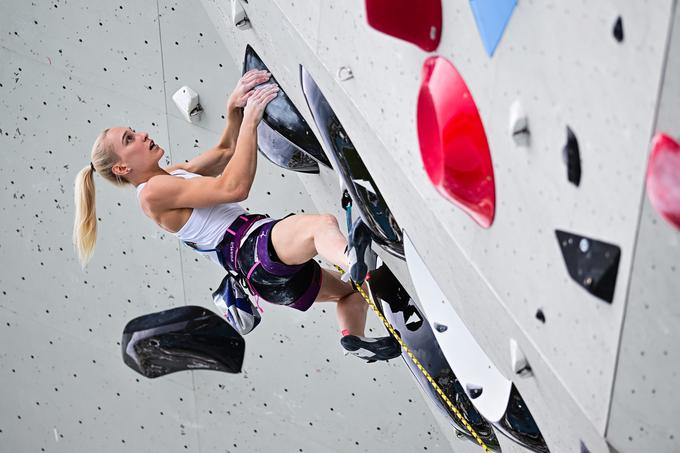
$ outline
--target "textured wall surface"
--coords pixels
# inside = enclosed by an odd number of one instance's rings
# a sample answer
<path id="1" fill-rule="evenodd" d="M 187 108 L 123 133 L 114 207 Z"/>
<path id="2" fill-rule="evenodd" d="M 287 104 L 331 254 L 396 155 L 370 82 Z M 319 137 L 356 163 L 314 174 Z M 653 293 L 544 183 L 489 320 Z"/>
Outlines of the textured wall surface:
<path id="1" fill-rule="evenodd" d="M 678 327 L 680 319 L 680 234 L 676 228 L 660 216 L 645 196 L 643 201 L 625 319 L 620 347 L 620 353 L 611 405 L 611 412 L 607 435 L 612 445 L 619 451 L 642 451 L 652 446 L 655 451 L 680 451 L 680 425 L 678 421 L 678 402 L 680 395 L 677 385 L 680 374 L 680 356 Z M 658 110 L 655 133 L 665 133 L 678 139 L 680 134 L 680 9 L 676 4 L 672 22 L 672 33 L 669 37 L 668 57 Z"/>
<path id="2" fill-rule="evenodd" d="M 518 2 L 493 57 L 486 55 L 468 0 L 444 0 L 442 40 L 432 54 L 368 27 L 363 0 L 328 1 L 148 0 L 128 3 L 0 0 L 0 260 L 0 451 L 178 451 L 211 452 L 482 451 L 471 443 L 459 440 L 399 360 L 369 365 L 342 355 L 333 306 L 320 304 L 304 314 L 266 305 L 263 324 L 248 337 L 244 373 L 186 372 L 148 381 L 122 364 L 119 340 L 124 324 L 135 316 L 185 304 L 211 306 L 210 293 L 223 277 L 220 268 L 181 245 L 142 214 L 133 189 L 115 189 L 95 174 L 99 236 L 93 262 L 82 272 L 71 246 L 74 176 L 88 161 L 92 142 L 102 128 L 118 125 L 144 130 L 167 150 L 164 164 L 187 160 L 215 144 L 223 128 L 227 96 L 238 79 L 246 45 L 251 44 L 318 136 L 300 85 L 299 66 L 304 65 L 324 93 L 402 228 L 407 232 L 453 307 L 498 369 L 519 388 L 552 452 L 598 452 L 679 451 L 677 379 L 679 232 L 663 221 L 645 199 L 644 184 L 650 138 L 660 130 L 680 139 L 680 26 L 677 0 L 645 2 Z M 494 224 L 485 231 L 435 191 L 423 168 L 416 129 L 416 105 L 423 61 L 434 54 L 448 58 L 465 80 L 484 124 L 493 162 L 497 205 Z M 277 217 L 292 212 L 330 212 L 342 217 L 338 176 L 323 166 L 319 175 L 300 175 L 283 170 L 260 157 L 257 177 L 245 208 Z M 599 301 L 569 278 L 554 232 L 558 228 L 618 245 L 622 251 L 613 303 Z M 170 97 L 183 84 L 198 91 L 204 111 L 200 123 L 186 123 Z M 568 125 L 578 137 L 583 174 L 579 188 L 568 182 L 562 156 Z M 532 137 L 530 147 L 516 147 L 508 130 L 510 106 L 520 100 L 528 116 Z M 534 370 L 532 377 L 516 378 L 511 369 L 509 339 L 516 340 Z M 376 249 L 408 290 L 412 285 L 405 262 Z M 230 19 L 231 1 L 242 3 L 253 28 L 238 31 Z M 615 41 L 611 29 L 619 16 L 623 19 L 624 41 Z M 526 451 L 501 435 L 503 453 Z M 351 67 L 354 77 L 343 82 L 337 75 L 340 67 Z M 383 334 L 384 328 L 369 314 L 369 332 Z M 541 308 L 546 322 L 535 318 Z"/>
<path id="3" fill-rule="evenodd" d="M 443 2 L 442 42 L 436 52 L 429 54 L 412 45 L 377 32 L 367 25 L 363 1 L 243 3 L 253 28 L 242 31 L 233 28 L 223 1 L 201 0 L 235 61 L 241 61 L 246 43 L 252 44 L 299 107 L 305 105 L 296 68 L 299 63 L 310 72 L 337 114 L 401 226 L 407 230 L 456 310 L 503 374 L 511 378 L 509 339 L 516 339 L 534 369 L 534 378 L 515 380 L 550 446 L 558 451 L 580 451 L 581 441 L 591 451 L 607 451 L 606 432 L 638 230 L 649 141 L 654 132 L 675 1 L 582 3 L 519 2 L 492 59 L 486 55 L 467 0 Z M 493 159 L 497 201 L 495 223 L 489 230 L 481 230 L 468 216 L 434 191 L 420 163 L 415 111 L 423 61 L 431 54 L 447 57 L 464 77 L 482 117 Z M 615 244 L 622 250 L 613 302 L 607 305 L 584 290 L 569 277 L 554 232 L 557 228 Z M 562 157 L 567 125 L 575 132 L 580 146 L 583 174 L 579 188 L 568 182 Z M 528 114 L 532 137 L 530 147 L 516 147 L 508 130 L 510 107 L 518 99 Z M 620 15 L 625 35 L 621 43 L 615 39 L 611 30 Z M 342 66 L 350 67 L 355 77 L 343 82 L 335 75 Z M 675 119 L 679 112 L 671 98 L 666 108 Z M 657 290 L 672 298 L 672 287 L 662 286 Z M 657 275 L 663 282 L 673 278 L 669 271 Z M 544 311 L 545 324 L 536 319 L 537 309 Z"/>
<path id="4" fill-rule="evenodd" d="M 214 145 L 222 131 L 227 98 L 240 73 L 198 1 L 89 2 L 71 1 L 32 2 L 0 0 L 0 190 L 1 228 L 0 323 L 0 452 L 144 451 L 163 452 L 374 451 L 378 449 L 451 452 L 451 441 L 461 445 L 459 452 L 470 448 L 439 427 L 405 365 L 399 361 L 368 365 L 341 353 L 333 305 L 313 307 L 307 314 L 266 306 L 263 324 L 248 337 L 244 371 L 240 376 L 209 372 L 183 372 L 150 381 L 137 375 L 122 363 L 119 340 L 125 322 L 139 315 L 189 303 L 211 307 L 210 292 L 223 276 L 218 268 L 157 228 L 139 209 L 133 189 L 115 189 L 96 174 L 98 241 L 92 263 L 82 272 L 72 250 L 73 183 L 76 172 L 88 163 L 92 142 L 102 128 L 118 125 L 145 131 L 167 150 L 162 164 L 188 159 Z M 247 208 L 279 217 L 289 212 L 317 212 L 316 206 L 332 206 L 340 194 L 334 173 L 300 176 L 280 169 L 260 157 L 258 173 Z M 170 96 L 185 83 L 199 93 L 204 112 L 200 123 L 185 123 Z M 312 180 L 318 189 L 309 196 L 304 180 Z M 378 332 L 375 318 L 368 326 Z"/>

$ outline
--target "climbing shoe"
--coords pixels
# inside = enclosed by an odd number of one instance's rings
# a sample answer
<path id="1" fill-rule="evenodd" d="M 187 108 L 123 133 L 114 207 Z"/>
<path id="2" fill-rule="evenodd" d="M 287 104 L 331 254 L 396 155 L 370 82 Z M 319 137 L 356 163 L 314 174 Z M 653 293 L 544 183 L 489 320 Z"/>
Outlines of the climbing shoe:
<path id="1" fill-rule="evenodd" d="M 370 338 L 352 335 L 346 335 L 341 338 L 340 343 L 347 353 L 354 355 L 371 363 L 380 360 L 387 360 L 395 358 L 401 355 L 401 348 L 399 343 L 391 336 L 376 338 Z"/>
<path id="2" fill-rule="evenodd" d="M 349 249 L 347 253 L 349 265 L 349 274 L 352 280 L 358 285 L 362 285 L 367 275 L 368 268 L 365 262 L 365 255 L 366 249 L 371 245 L 371 234 L 369 229 L 360 218 L 355 221 L 349 234 L 348 247 Z"/>

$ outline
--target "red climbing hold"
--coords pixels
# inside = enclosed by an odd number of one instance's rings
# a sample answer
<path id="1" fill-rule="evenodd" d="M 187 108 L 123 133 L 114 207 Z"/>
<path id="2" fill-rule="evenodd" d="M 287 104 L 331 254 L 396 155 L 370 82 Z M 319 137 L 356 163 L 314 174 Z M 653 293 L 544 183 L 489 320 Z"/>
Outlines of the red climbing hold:
<path id="1" fill-rule="evenodd" d="M 652 149 L 648 163 L 646 188 L 648 196 L 652 205 L 662 216 L 680 230 L 680 144 L 671 137 L 660 132 L 653 138 Z"/>
<path id="2" fill-rule="evenodd" d="M 397 38 L 405 40 L 414 44 L 429 52 L 436 50 L 440 41 L 442 22 L 442 13 L 441 0 L 423 0 L 416 2 L 409 0 L 366 0 L 367 19 L 370 26 L 379 31 Z"/>
<path id="3" fill-rule="evenodd" d="M 422 72 L 423 81 L 419 93 L 417 109 L 417 125 L 421 156 L 427 173 L 432 183 L 440 193 L 467 212 L 481 227 L 488 228 L 493 222 L 495 210 L 495 192 L 493 168 L 488 144 L 483 125 L 474 101 L 463 79 L 454 66 L 443 57 L 431 57 L 425 61 Z"/>

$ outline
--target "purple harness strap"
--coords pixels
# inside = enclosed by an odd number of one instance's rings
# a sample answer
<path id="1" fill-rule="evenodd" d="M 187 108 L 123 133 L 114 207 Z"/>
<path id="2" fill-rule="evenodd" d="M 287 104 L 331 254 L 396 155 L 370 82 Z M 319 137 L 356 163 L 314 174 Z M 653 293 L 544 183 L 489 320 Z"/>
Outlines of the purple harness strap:
<path id="1" fill-rule="evenodd" d="M 259 262 L 266 271 L 277 276 L 289 276 L 299 271 L 303 266 L 303 264 L 297 265 L 288 265 L 272 261 L 269 256 L 268 247 L 268 236 L 276 221 L 272 220 L 264 225 L 256 240 L 256 263 Z"/>
<path id="2" fill-rule="evenodd" d="M 289 265 L 272 261 L 269 256 L 268 243 L 268 237 L 277 220 L 273 219 L 263 225 L 256 241 L 254 263 L 248 271 L 245 280 L 252 294 L 256 295 L 256 305 L 260 313 L 264 311 L 259 304 L 260 295 L 250 282 L 251 276 L 259 264 L 268 272 L 277 276 L 289 276 L 299 271 L 305 264 Z M 228 260 L 229 266 L 238 273 L 238 255 L 242 238 L 254 223 L 267 217 L 263 215 L 256 215 L 249 219 L 243 215 L 238 218 L 245 222 L 237 227 L 232 228 L 233 224 L 226 231 L 235 236 L 224 245 L 225 256 Z M 314 301 L 318 293 L 320 285 L 311 284 L 299 298 L 288 306 L 300 310 L 306 310 Z"/>
<path id="3" fill-rule="evenodd" d="M 251 218 L 241 215 L 226 231 L 234 236 L 231 240 L 225 242 L 223 246 L 223 255 L 227 264 L 233 271 L 238 272 L 238 266 L 237 259 L 241 241 L 243 237 L 250 227 L 257 221 L 267 217 L 263 215 L 255 215 Z M 234 227 L 234 224 L 240 220 L 244 222 L 240 226 Z"/>
<path id="4" fill-rule="evenodd" d="M 293 303 L 288 306 L 303 311 L 307 310 L 312 304 L 315 300 L 319 292 L 321 285 L 323 281 L 323 273 L 320 272 L 318 285 L 310 284 L 304 293 Z"/>

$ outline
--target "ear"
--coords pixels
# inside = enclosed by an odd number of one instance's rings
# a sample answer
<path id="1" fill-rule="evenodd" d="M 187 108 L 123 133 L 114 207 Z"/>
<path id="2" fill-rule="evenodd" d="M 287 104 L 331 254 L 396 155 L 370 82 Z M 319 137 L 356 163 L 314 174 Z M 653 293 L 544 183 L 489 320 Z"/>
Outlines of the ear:
<path id="1" fill-rule="evenodd" d="M 115 164 L 112 168 L 112 172 L 116 175 L 121 176 L 126 176 L 131 170 L 127 167 L 124 165 L 119 164 Z"/>

